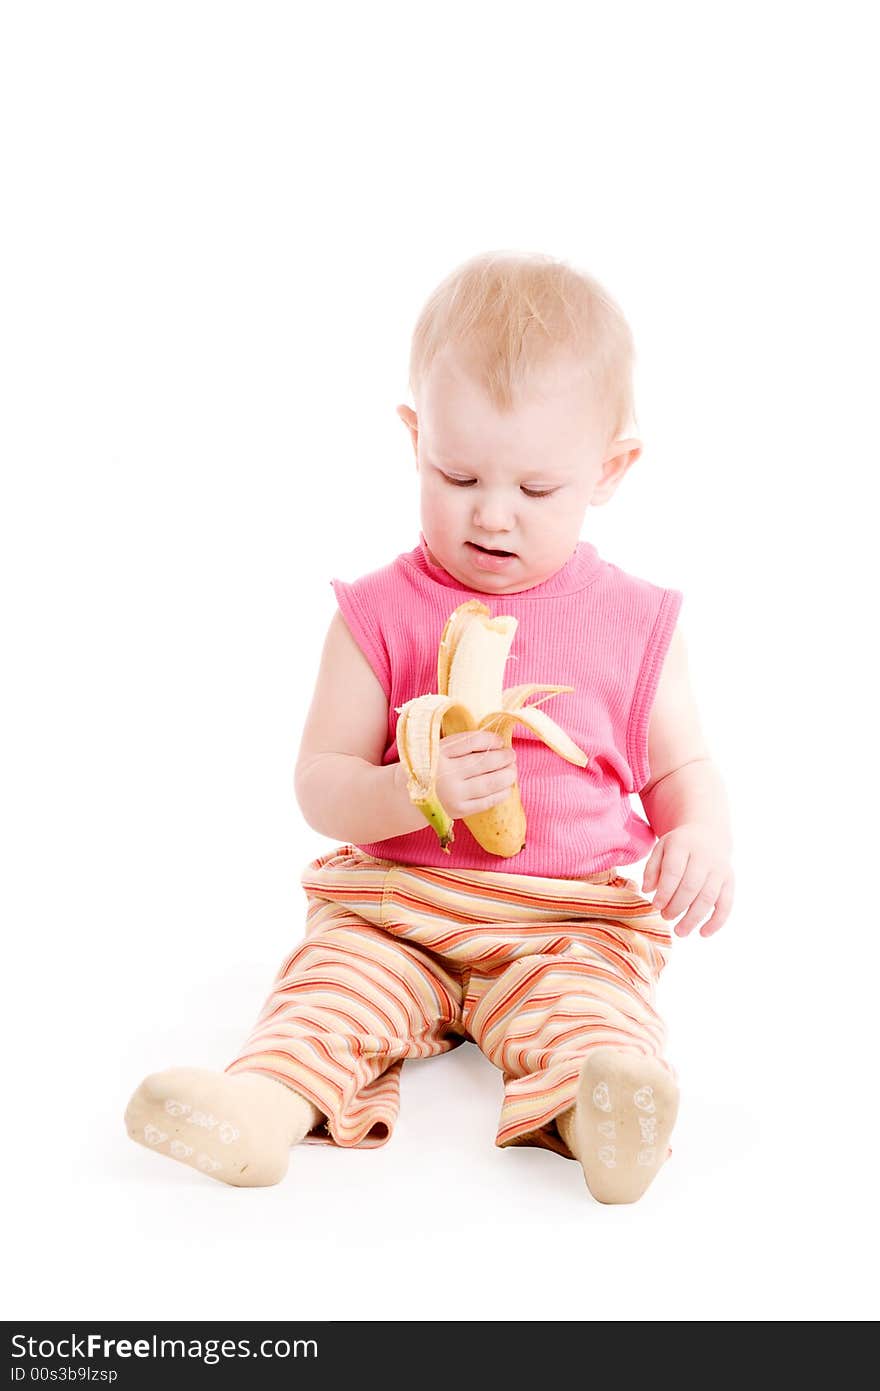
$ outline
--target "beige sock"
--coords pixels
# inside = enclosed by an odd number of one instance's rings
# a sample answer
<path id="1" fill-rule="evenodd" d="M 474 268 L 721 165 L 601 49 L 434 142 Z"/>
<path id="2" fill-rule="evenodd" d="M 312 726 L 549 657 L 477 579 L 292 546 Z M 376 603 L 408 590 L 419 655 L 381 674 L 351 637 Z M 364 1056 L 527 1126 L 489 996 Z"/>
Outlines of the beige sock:
<path id="1" fill-rule="evenodd" d="M 186 1067 L 169 1069 L 146 1077 L 130 1099 L 125 1114 L 126 1131 L 136 1142 L 233 1186 L 265 1186 L 278 1183 L 287 1171 L 290 1147 L 303 1139 L 324 1117 L 310 1101 L 268 1075 L 247 1072 L 229 1073 Z"/>
<path id="2" fill-rule="evenodd" d="M 669 1071 L 654 1057 L 602 1046 L 589 1054 L 580 1072 L 575 1106 L 555 1119 L 560 1135 L 581 1164 L 589 1191 L 599 1202 L 611 1204 L 635 1202 L 644 1193 L 666 1159 L 668 1141 L 677 1117 L 679 1091 Z"/>

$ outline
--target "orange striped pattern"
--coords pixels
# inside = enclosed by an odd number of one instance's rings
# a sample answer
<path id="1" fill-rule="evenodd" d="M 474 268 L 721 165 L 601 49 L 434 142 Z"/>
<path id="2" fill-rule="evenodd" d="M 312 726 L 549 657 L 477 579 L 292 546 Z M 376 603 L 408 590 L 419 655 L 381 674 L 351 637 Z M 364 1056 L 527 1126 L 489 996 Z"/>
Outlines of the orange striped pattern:
<path id="1" fill-rule="evenodd" d="M 579 1070 L 590 1048 L 607 1045 L 657 1056 L 676 1079 L 675 1069 L 662 1058 L 666 1030 L 654 1007 L 655 986 L 671 950 L 671 928 L 634 884 L 614 869 L 572 880 L 491 871 L 405 866 L 371 857 L 349 843 L 313 860 L 301 874 L 308 905 L 304 939 L 283 961 L 255 1027 L 227 1072 L 255 1071 L 277 1078 L 307 1097 L 329 1118 L 309 1141 L 373 1148 L 388 1141 L 398 1116 L 400 1070 L 405 1059 L 437 1055 L 470 1040 L 503 1072 L 504 1094 L 496 1145 L 533 1144 L 570 1156 L 553 1119 L 573 1104 Z"/>

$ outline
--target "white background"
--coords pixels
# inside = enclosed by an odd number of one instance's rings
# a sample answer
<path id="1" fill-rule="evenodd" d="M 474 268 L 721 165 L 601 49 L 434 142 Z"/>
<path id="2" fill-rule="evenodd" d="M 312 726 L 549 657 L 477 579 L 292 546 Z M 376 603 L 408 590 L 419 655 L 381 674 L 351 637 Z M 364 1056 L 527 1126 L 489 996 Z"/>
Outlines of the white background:
<path id="1" fill-rule="evenodd" d="M 5 4 L 0 22 L 2 157 L 2 798 L 7 1318 L 845 1319 L 874 1317 L 878 1134 L 875 684 L 877 315 L 876 92 L 869 5 L 489 3 L 342 5 L 155 3 Z M 303 933 L 302 867 L 333 844 L 308 829 L 293 798 L 293 766 L 333 600 L 330 578 L 354 579 L 418 544 L 418 491 L 411 444 L 394 408 L 406 400 L 410 332 L 427 294 L 463 258 L 489 248 L 547 251 L 595 273 L 624 307 L 638 343 L 637 406 L 644 453 L 609 507 L 588 511 L 583 534 L 614 564 L 686 594 L 681 616 L 707 739 L 730 792 L 738 889 L 732 918 L 716 937 L 678 942 L 659 996 L 683 1093 L 672 1158 L 640 1204 L 613 1209 L 592 1201 L 578 1166 L 545 1151 L 493 1147 L 502 1079 L 473 1047 L 404 1069 L 400 1122 L 390 1144 L 370 1152 L 301 1147 L 277 1188 L 235 1191 L 131 1144 L 121 1115 L 143 1074 L 177 1063 L 222 1068 L 251 1027 L 282 955 Z"/>

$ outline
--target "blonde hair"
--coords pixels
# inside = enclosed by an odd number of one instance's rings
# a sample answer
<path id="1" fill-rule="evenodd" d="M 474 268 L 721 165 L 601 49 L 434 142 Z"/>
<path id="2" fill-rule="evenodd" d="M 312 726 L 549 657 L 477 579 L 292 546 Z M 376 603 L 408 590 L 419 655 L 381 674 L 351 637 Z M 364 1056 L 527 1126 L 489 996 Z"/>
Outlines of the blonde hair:
<path id="1" fill-rule="evenodd" d="M 497 410 L 507 412 L 534 393 L 547 369 L 571 360 L 581 368 L 585 383 L 585 402 L 600 413 L 610 441 L 616 439 L 635 419 L 632 376 L 635 351 L 631 330 L 619 306 L 594 277 L 546 254 L 488 251 L 464 261 L 435 288 L 422 309 L 413 332 L 409 366 L 409 387 L 416 401 L 434 360 L 446 346 L 457 349 Z"/>

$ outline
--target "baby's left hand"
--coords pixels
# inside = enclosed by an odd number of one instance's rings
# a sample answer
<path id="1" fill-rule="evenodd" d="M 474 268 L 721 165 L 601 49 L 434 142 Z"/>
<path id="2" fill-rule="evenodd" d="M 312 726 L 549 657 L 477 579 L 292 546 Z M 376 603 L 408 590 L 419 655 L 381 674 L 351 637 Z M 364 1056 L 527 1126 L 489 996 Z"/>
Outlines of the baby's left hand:
<path id="1" fill-rule="evenodd" d="M 686 915 L 674 929 L 677 936 L 687 936 L 712 908 L 712 917 L 700 928 L 700 935 L 706 937 L 716 932 L 729 916 L 733 898 L 734 877 L 728 850 L 701 826 L 684 824 L 660 837 L 645 867 L 642 890 L 647 893 L 657 885 L 652 905 L 666 918 L 673 918 L 686 911 Z"/>

